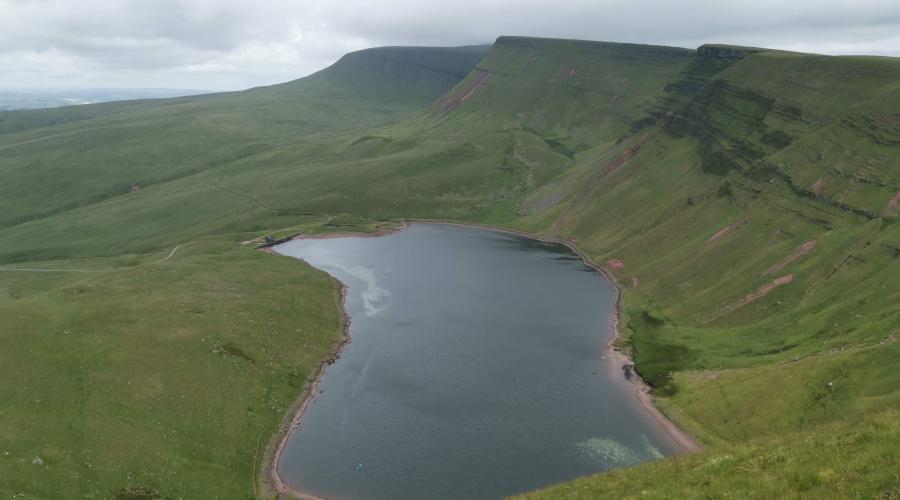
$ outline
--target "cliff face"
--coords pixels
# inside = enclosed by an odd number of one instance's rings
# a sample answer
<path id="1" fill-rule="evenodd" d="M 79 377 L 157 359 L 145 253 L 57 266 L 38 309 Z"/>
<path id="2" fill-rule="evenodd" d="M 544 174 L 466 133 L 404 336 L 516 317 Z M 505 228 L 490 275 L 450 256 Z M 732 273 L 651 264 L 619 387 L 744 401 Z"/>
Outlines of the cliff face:
<path id="1" fill-rule="evenodd" d="M 398 101 L 422 106 L 442 95 L 465 78 L 488 51 L 489 45 L 460 47 L 380 47 L 349 53 L 333 65 L 312 76 L 284 85 L 289 87 L 296 84 L 298 88 L 307 89 L 313 87 L 325 92 L 337 90 L 357 96 L 365 96 L 383 101 Z"/>
<path id="2" fill-rule="evenodd" d="M 649 45 L 504 36 L 499 38 L 474 71 L 450 93 L 436 103 L 435 109 L 445 114 L 449 111 L 468 116 L 480 127 L 493 131 L 515 129 L 526 129 L 550 139 L 559 138 L 570 151 L 576 151 L 615 139 L 627 128 L 632 116 L 639 115 L 647 106 L 695 55 L 693 50 Z"/>
<path id="3" fill-rule="evenodd" d="M 704 58 L 727 59 L 742 59 L 752 54 L 765 51 L 765 49 L 746 47 L 733 46 L 709 44 L 705 44 L 697 49 L 697 55 Z"/>
<path id="4" fill-rule="evenodd" d="M 494 45 L 495 49 L 527 49 L 545 51 L 553 51 L 568 50 L 570 54 L 574 53 L 614 54 L 620 57 L 635 56 L 678 59 L 690 58 L 694 54 L 693 50 L 675 47 L 642 44 L 562 39 L 552 39 L 516 36 L 499 36 Z"/>

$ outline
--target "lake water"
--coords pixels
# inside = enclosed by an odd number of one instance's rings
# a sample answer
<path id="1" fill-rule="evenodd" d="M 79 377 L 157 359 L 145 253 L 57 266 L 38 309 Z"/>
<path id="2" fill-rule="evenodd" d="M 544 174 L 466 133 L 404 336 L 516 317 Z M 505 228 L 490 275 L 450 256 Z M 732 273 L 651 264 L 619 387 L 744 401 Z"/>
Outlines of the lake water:
<path id="1" fill-rule="evenodd" d="M 614 308 L 615 291 L 606 279 L 564 246 L 488 230 L 436 224 L 415 224 L 389 236 L 290 241 L 277 247 L 278 252 L 300 258 L 336 277 L 348 286 L 346 307 L 351 319 L 351 342 L 336 363 L 327 368 L 321 389 L 287 443 L 278 469 L 283 479 L 298 490 L 329 498 L 496 498 L 671 454 L 678 448 L 640 407 L 622 373 L 601 357 L 611 336 L 608 319 Z"/>

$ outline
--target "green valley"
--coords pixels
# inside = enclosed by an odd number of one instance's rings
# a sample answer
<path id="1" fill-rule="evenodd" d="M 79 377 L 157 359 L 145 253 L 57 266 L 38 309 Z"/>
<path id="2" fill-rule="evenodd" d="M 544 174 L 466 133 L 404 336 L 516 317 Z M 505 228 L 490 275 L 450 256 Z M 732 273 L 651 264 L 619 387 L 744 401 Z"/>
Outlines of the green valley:
<path id="1" fill-rule="evenodd" d="M 570 241 L 609 273 L 624 292 L 619 347 L 630 354 L 663 413 L 703 443 L 705 451 L 591 477 L 531 494 L 530 498 L 692 497 L 882 497 L 900 496 L 897 414 L 900 398 L 900 58 L 830 56 L 716 45 L 691 50 L 657 46 L 503 36 L 490 47 L 428 48 L 389 47 L 353 52 L 319 73 L 289 83 L 232 93 L 0 113 L 0 376 L 0 495 L 30 498 L 271 498 L 266 467 L 272 442 L 294 403 L 342 332 L 336 281 L 303 263 L 255 250 L 265 236 L 377 230 L 409 220 L 428 219 L 493 225 Z"/>

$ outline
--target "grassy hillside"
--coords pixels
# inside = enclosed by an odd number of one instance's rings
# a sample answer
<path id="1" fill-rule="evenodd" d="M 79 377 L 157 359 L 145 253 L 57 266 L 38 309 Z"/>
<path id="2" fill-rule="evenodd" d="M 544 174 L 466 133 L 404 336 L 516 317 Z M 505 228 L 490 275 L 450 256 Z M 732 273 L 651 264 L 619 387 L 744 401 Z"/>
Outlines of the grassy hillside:
<path id="1" fill-rule="evenodd" d="M 842 451 L 853 458 L 828 457 L 820 462 L 806 441 L 824 432 L 836 439 L 869 414 L 897 407 L 899 382 L 893 350 L 900 331 L 900 280 L 897 263 L 900 235 L 892 202 L 900 191 L 899 103 L 895 100 L 900 63 L 897 59 L 833 57 L 762 52 L 739 59 L 696 59 L 666 89 L 649 112 L 638 120 L 606 156 L 548 185 L 531 197 L 533 207 L 548 199 L 559 203 L 529 215 L 524 226 L 575 238 L 590 254 L 613 263 L 613 272 L 626 289 L 627 322 L 638 371 L 656 386 L 664 411 L 715 449 L 733 450 L 735 445 L 758 438 L 761 447 L 783 446 L 783 436 L 791 436 L 790 463 L 770 475 L 760 474 L 745 462 L 759 451 L 749 452 L 718 473 L 727 478 L 741 470 L 747 480 L 709 485 L 711 497 L 741 491 L 761 497 L 786 495 L 817 496 L 821 493 L 877 495 L 897 490 L 897 475 L 876 476 L 880 457 L 866 455 L 869 444 L 844 445 Z M 626 482 L 609 483 L 602 477 L 576 484 L 585 496 L 637 495 L 640 490 L 634 479 L 644 473 L 668 478 L 649 495 L 662 496 L 680 486 L 685 494 L 705 481 L 716 484 L 712 473 L 693 473 L 694 483 L 682 477 L 684 466 L 662 465 L 629 473 Z M 893 453 L 894 445 L 883 444 L 882 453 Z M 549 490 L 550 496 L 573 490 Z"/>
<path id="2" fill-rule="evenodd" d="M 252 160 L 279 151 L 291 151 L 316 141 L 312 137 L 347 129 L 359 129 L 394 121 L 410 115 L 460 81 L 488 49 L 484 46 L 455 48 L 379 48 L 348 54 L 334 65 L 308 77 L 293 82 L 241 92 L 152 101 L 131 101 L 58 109 L 0 114 L 0 167 L 9 181 L 0 186 L 0 227 L 6 227 L 114 199 L 131 192 L 213 170 L 223 165 Z"/>
<path id="3" fill-rule="evenodd" d="M 340 333 L 342 325 L 336 308 L 335 285 L 329 277 L 291 260 L 248 251 L 222 241 L 196 241 L 182 246 L 166 261 L 168 253 L 66 262 L 67 272 L 5 272 L 0 280 L 0 326 L 5 346 L 0 356 L 2 444 L 0 490 L 7 497 L 44 498 L 107 498 L 121 493 L 123 498 L 158 498 L 136 496 L 141 492 L 188 498 L 236 498 L 253 494 L 267 443 L 285 414 Z M 34 267 L 62 269 L 59 263 L 32 263 Z"/>
<path id="4" fill-rule="evenodd" d="M 896 349 L 900 323 L 900 59 L 835 57 L 710 45 L 697 51 L 640 45 L 501 37 L 482 59 L 480 49 L 386 49 L 350 54 L 330 69 L 297 82 L 234 94 L 0 115 L 0 263 L 3 268 L 104 269 L 96 274 L 0 271 L 5 288 L 0 307 L 11 312 L 2 362 L 19 381 L 0 398 L 13 401 L 9 448 L 0 489 L 44 498 L 88 483 L 97 496 L 133 486 L 157 488 L 163 495 L 190 496 L 196 485 L 213 484 L 221 498 L 253 495 L 253 481 L 235 482 L 233 470 L 256 470 L 258 458 L 242 454 L 269 436 L 299 385 L 285 378 L 290 369 L 301 381 L 335 336 L 332 283 L 302 265 L 257 254 L 239 242 L 263 235 L 365 228 L 399 218 L 437 218 L 487 223 L 567 238 L 609 269 L 624 289 L 624 348 L 633 350 L 637 369 L 652 385 L 664 411 L 709 446 L 709 452 L 577 482 L 536 496 L 662 496 L 672 491 L 765 496 L 876 495 L 897 490 L 900 480 L 878 467 L 895 467 L 896 427 L 890 424 L 900 402 Z M 174 363 L 185 347 L 165 338 L 184 324 L 193 324 L 193 339 L 215 338 L 225 326 L 237 350 L 203 347 L 178 366 L 180 378 L 202 380 L 223 352 L 247 353 L 254 376 L 207 390 L 208 401 L 250 409 L 262 394 L 279 394 L 271 412 L 226 413 L 216 425 L 241 427 L 216 441 L 230 461 L 210 458 L 197 388 L 153 381 L 174 374 L 137 370 L 133 379 L 157 385 L 158 411 L 181 415 L 171 428 L 191 437 L 162 441 L 155 412 L 125 410 L 104 399 L 93 401 L 92 412 L 70 415 L 83 398 L 67 365 L 92 368 L 86 376 L 129 381 L 131 361 L 116 365 L 93 354 L 129 358 L 145 352 L 147 363 Z M 64 421 L 83 428 L 123 420 L 136 445 L 124 451 L 86 433 L 43 433 Z M 71 475 L 81 447 L 103 458 L 111 469 L 83 482 Z M 259 322 L 301 318 L 292 335 L 252 340 Z M 172 295 L 193 300 L 198 285 L 215 314 L 187 315 Z M 61 388 L 50 412 L 21 398 Z M 57 335 L 81 320 L 80 347 L 60 344 Z M 171 460 L 199 461 L 210 466 L 172 476 Z M 79 293 L 75 305 L 65 296 L 95 278 L 102 293 Z M 116 382 L 104 396 L 121 402 L 136 396 Z M 262 363 L 276 346 L 303 358 Z M 154 264 L 180 243 L 199 250 Z M 289 298 L 273 296 L 277 281 L 292 278 Z M 254 318 L 254 325 L 234 321 L 236 310 Z M 144 472 L 112 468 L 121 460 Z M 50 457 L 42 467 L 31 464 L 32 456 Z"/>

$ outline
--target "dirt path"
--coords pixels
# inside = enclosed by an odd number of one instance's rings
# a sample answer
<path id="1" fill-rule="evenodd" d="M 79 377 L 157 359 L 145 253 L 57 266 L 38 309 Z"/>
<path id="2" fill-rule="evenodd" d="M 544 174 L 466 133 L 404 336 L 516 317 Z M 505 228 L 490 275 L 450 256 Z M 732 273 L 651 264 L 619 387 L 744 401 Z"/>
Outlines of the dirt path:
<path id="1" fill-rule="evenodd" d="M 55 269 L 33 268 L 0 268 L 0 272 L 93 272 L 96 270 L 74 269 Z"/>
<path id="2" fill-rule="evenodd" d="M 167 261 L 173 257 L 182 245 L 180 244 L 174 247 L 167 256 L 154 262 L 155 263 L 161 263 Z"/>
<path id="3" fill-rule="evenodd" d="M 41 268 L 0 268 L 0 272 L 96 272 L 103 271 L 100 269 L 91 270 L 85 269 L 63 269 Z M 179 244 L 172 249 L 167 256 L 151 263 L 155 264 L 164 262 L 172 258 L 180 248 L 183 245 Z"/>
<path id="4" fill-rule="evenodd" d="M 242 245 L 246 245 L 254 243 L 259 243 L 263 242 L 266 235 L 263 235 L 241 242 Z M 326 226 L 334 219 L 333 215 L 326 213 L 322 213 L 319 215 L 324 215 L 326 218 L 322 221 L 318 223 L 321 226 Z M 305 233 L 300 233 L 291 237 L 291 239 L 310 239 L 308 238 L 314 235 L 308 235 L 307 238 L 304 238 Z M 332 233 L 322 233 L 325 234 L 334 234 Z M 266 252 L 269 253 L 278 253 L 276 252 Z"/>
<path id="5" fill-rule="evenodd" d="M 248 200 L 260 208 L 266 211 L 274 214 L 278 214 L 279 212 L 270 208 L 255 198 L 249 195 L 235 191 L 225 187 L 218 181 L 214 182 L 214 186 L 226 192 L 231 194 Z"/>
<path id="6" fill-rule="evenodd" d="M 111 128 L 114 126 L 98 126 L 100 127 L 95 127 L 83 129 L 78 129 L 60 133 L 38 137 L 14 143 L 8 144 L 0 145 L 0 151 L 26 145 L 53 139 L 77 134 L 102 129 Z"/>

